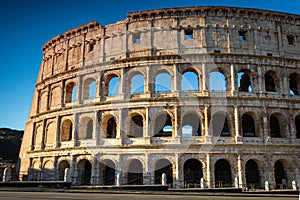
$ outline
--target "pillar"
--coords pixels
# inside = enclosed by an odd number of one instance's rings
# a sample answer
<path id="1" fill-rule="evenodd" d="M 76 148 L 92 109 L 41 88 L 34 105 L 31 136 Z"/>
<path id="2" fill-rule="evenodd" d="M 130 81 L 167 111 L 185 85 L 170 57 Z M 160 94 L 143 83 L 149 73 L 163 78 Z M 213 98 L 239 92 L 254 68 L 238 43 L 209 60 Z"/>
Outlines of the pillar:
<path id="1" fill-rule="evenodd" d="M 211 132 L 209 129 L 209 118 L 208 113 L 209 105 L 206 104 L 204 108 L 204 130 L 205 128 L 204 132 L 205 130 L 206 143 L 210 144 L 212 143 L 212 139 Z"/>
<path id="2" fill-rule="evenodd" d="M 61 132 L 60 134 L 61 130 L 61 118 L 62 117 L 58 116 L 56 118 L 56 129 L 55 138 L 56 138 L 55 142 L 54 146 L 55 144 L 55 148 L 58 148 L 60 145 L 60 136 Z"/>
<path id="3" fill-rule="evenodd" d="M 177 124 L 179 124 L 178 113 L 178 107 L 176 106 L 174 106 L 174 123 L 173 128 L 174 126 L 173 130 L 174 132 L 173 137 L 180 137 L 180 131 L 178 130 L 180 126 Z"/>
<path id="4" fill-rule="evenodd" d="M 71 182 L 71 178 L 70 169 L 68 168 L 67 167 L 64 171 L 64 182 Z"/>
<path id="5" fill-rule="evenodd" d="M 211 179 L 211 173 L 210 169 L 211 170 L 210 156 L 208 153 L 206 156 L 206 183 L 208 188 L 211 188 L 212 187 L 211 182 L 212 184 Z"/>
<path id="6" fill-rule="evenodd" d="M 71 157 L 72 161 L 71 159 L 70 174 L 72 184 L 77 184 L 79 180 L 78 179 L 77 164 L 77 156 L 73 155 Z"/>
<path id="7" fill-rule="evenodd" d="M 180 87 L 179 81 L 180 81 L 178 76 L 178 72 L 177 65 L 175 64 L 173 64 L 173 74 L 174 72 L 173 77 L 173 92 L 175 96 L 178 96 L 178 94 L 181 88 Z"/>
<path id="8" fill-rule="evenodd" d="M 237 109 L 240 109 L 236 106 L 234 106 L 234 127 L 235 131 L 234 129 L 235 133 L 235 142 L 238 144 L 242 143 L 242 137 L 239 127 L 240 120 L 239 119 L 239 110 Z"/>
<path id="9" fill-rule="evenodd" d="M 72 132 L 72 136 L 73 146 L 75 147 L 77 144 L 77 140 L 78 136 L 77 138 L 77 133 L 79 129 L 80 118 L 80 114 L 75 113 L 74 115 L 73 113 L 74 119 L 74 123 Z"/>
<path id="10" fill-rule="evenodd" d="M 167 176 L 164 172 L 162 175 L 162 185 L 166 186 L 167 184 Z"/>
<path id="11" fill-rule="evenodd" d="M 204 67 L 206 67 L 204 63 L 203 62 L 201 68 L 202 66 L 202 88 L 203 92 L 207 92 L 208 88 L 207 89 L 206 78 L 207 74 L 206 73 L 206 68 Z"/>
<path id="12" fill-rule="evenodd" d="M 236 91 L 235 90 L 235 81 L 236 77 L 235 76 L 234 65 L 232 64 L 230 65 L 231 81 L 230 80 L 231 88 L 231 95 L 234 96 Z"/>
<path id="13" fill-rule="evenodd" d="M 242 164 L 241 157 L 242 156 L 238 155 L 238 186 L 239 188 L 243 188 L 243 174 L 244 176 Z"/>

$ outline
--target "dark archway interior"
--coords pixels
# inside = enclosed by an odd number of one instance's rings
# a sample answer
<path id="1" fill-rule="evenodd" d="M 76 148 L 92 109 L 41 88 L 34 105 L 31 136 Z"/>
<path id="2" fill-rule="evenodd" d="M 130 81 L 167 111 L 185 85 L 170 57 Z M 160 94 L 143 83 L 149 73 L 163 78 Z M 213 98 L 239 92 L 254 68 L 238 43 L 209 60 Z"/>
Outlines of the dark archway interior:
<path id="1" fill-rule="evenodd" d="M 278 138 L 282 137 L 281 136 L 280 126 L 278 118 L 273 115 L 271 115 L 270 120 L 270 131 L 271 137 Z"/>
<path id="2" fill-rule="evenodd" d="M 114 162 L 113 162 L 110 160 L 108 161 L 104 164 L 105 163 L 102 163 L 100 168 L 101 168 L 102 171 L 103 169 L 103 184 L 106 185 L 114 185 L 115 183 L 115 166 Z"/>
<path id="3" fill-rule="evenodd" d="M 216 187 L 232 187 L 231 169 L 231 167 L 228 161 L 227 161 L 223 159 L 219 159 L 215 164 L 215 183 Z"/>
<path id="4" fill-rule="evenodd" d="M 265 74 L 265 87 L 266 91 L 275 92 L 276 92 L 275 86 L 275 82 L 273 77 L 271 75 L 267 74 Z"/>
<path id="5" fill-rule="evenodd" d="M 127 183 L 130 185 L 142 185 L 143 183 L 143 167 L 142 163 L 138 160 L 134 160 L 130 162 L 127 178 Z"/>
<path id="6" fill-rule="evenodd" d="M 275 162 L 274 168 L 276 188 L 280 188 L 281 183 L 282 185 L 286 185 L 287 181 L 287 175 L 284 169 L 284 167 L 282 163 L 279 160 Z"/>
<path id="7" fill-rule="evenodd" d="M 128 137 L 143 137 L 143 117 L 140 115 L 136 115 L 132 117 L 130 123 L 130 129 Z"/>
<path id="8" fill-rule="evenodd" d="M 247 160 L 245 172 L 246 174 L 246 181 L 248 188 L 249 188 L 253 187 L 250 185 L 255 185 L 255 188 L 258 188 L 260 184 L 260 180 L 259 171 L 257 163 L 253 160 L 249 160 L 248 162 Z"/>
<path id="9" fill-rule="evenodd" d="M 201 179 L 203 176 L 203 170 L 201 162 L 195 159 L 188 159 L 184 164 L 184 183 L 187 184 L 199 184 Z"/>
<path id="10" fill-rule="evenodd" d="M 155 137 L 171 137 L 172 135 L 172 122 L 171 118 L 169 114 L 168 114 L 165 113 L 158 116 L 155 121 Z"/>
<path id="11" fill-rule="evenodd" d="M 156 163 L 155 170 L 155 175 L 154 173 L 155 179 L 155 184 L 160 184 L 162 183 L 161 178 L 162 180 L 162 174 L 165 173 L 167 177 L 167 184 L 169 184 L 173 183 L 173 169 L 172 165 L 169 160 L 165 159 L 161 159 Z"/>
<path id="12" fill-rule="evenodd" d="M 107 123 L 107 138 L 116 138 L 117 131 L 116 128 L 117 127 L 116 122 L 114 118 L 115 117 L 113 117 L 109 119 Z"/>
<path id="13" fill-rule="evenodd" d="M 240 81 L 239 91 L 246 92 L 250 92 L 249 88 L 251 85 L 251 80 L 249 75 L 248 74 L 248 73 L 243 72 L 239 72 L 242 73 Z"/>
<path id="14" fill-rule="evenodd" d="M 244 114 L 242 117 L 242 124 L 243 136 L 246 137 L 255 137 L 256 135 L 254 119 L 249 115 L 248 114 Z"/>
<path id="15" fill-rule="evenodd" d="M 184 116 L 183 119 L 182 127 L 183 127 L 187 125 L 188 125 L 192 127 L 192 136 L 200 136 L 202 135 L 201 130 L 201 121 L 200 119 L 197 115 L 193 114 L 188 114 Z"/>
<path id="16" fill-rule="evenodd" d="M 65 171 L 66 168 L 70 168 L 70 165 L 68 161 L 64 160 L 60 162 L 58 167 L 59 181 L 64 181 Z"/>
<path id="17" fill-rule="evenodd" d="M 296 137 L 299 138 L 300 138 L 300 115 L 296 116 L 295 120 L 296 130 Z"/>
<path id="18" fill-rule="evenodd" d="M 227 118 L 224 114 L 216 113 L 218 114 L 214 114 L 213 117 L 212 122 L 213 136 L 230 136 L 229 127 Z"/>

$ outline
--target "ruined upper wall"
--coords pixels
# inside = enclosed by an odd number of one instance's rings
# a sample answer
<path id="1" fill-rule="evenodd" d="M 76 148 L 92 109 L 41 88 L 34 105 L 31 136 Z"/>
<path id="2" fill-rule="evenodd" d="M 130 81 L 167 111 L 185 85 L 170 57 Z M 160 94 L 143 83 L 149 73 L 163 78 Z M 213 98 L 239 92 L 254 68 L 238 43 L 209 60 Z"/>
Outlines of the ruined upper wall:
<path id="1" fill-rule="evenodd" d="M 300 52 L 300 16 L 292 14 L 254 9 L 226 7 L 189 7 L 185 8 L 174 8 L 143 11 L 129 13 L 127 18 L 116 23 L 104 26 L 95 21 L 76 28 L 59 35 L 46 43 L 43 48 L 44 55 L 39 77 L 39 81 L 63 72 L 79 68 L 83 66 L 88 66 L 136 57 L 153 56 L 170 54 L 181 55 L 211 53 L 242 54 L 257 56 L 273 56 L 286 58 L 297 59 Z M 246 36 L 242 39 L 240 38 L 241 34 Z M 193 38 L 186 38 L 187 34 Z"/>

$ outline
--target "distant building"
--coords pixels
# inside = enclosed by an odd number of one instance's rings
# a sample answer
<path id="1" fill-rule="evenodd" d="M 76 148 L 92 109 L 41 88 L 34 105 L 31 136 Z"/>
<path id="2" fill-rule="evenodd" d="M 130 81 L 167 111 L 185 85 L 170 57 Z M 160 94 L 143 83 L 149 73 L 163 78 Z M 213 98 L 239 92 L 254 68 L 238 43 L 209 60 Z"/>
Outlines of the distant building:
<path id="1" fill-rule="evenodd" d="M 291 188 L 294 180 L 300 188 L 300 57 L 300 16 L 291 14 L 254 9 L 226 7 L 187 7 L 133 12 L 128 14 L 128 18 L 106 26 L 92 22 L 66 32 L 48 41 L 43 48 L 43 58 L 36 86 L 30 114 L 26 127 L 20 154 L 21 161 L 20 178 L 31 180 L 63 180 L 65 168 L 70 168 L 73 184 L 103 185 L 124 184 L 160 184 L 163 172 L 167 175 L 167 182 L 172 187 L 247 187 L 264 188 L 267 180 L 270 184 L 271 189 L 282 188 Z"/>

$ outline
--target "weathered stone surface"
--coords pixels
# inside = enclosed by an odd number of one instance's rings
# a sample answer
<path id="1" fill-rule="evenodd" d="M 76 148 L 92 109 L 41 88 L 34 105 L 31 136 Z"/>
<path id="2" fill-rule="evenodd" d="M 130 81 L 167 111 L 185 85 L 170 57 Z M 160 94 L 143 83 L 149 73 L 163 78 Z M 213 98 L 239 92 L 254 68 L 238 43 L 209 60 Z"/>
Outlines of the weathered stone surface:
<path id="1" fill-rule="evenodd" d="M 65 169 L 70 167 L 70 178 L 73 184 L 111 185 L 116 184 L 150 184 L 161 183 L 161 174 L 166 174 L 168 184 L 173 183 L 173 187 L 252 187 L 269 188 L 292 187 L 293 179 L 299 185 L 300 125 L 300 58 L 300 16 L 270 11 L 225 7 L 192 7 L 190 8 L 166 9 L 128 13 L 127 19 L 105 26 L 92 22 L 69 31 L 50 40 L 43 47 L 44 54 L 20 153 L 21 163 L 20 178 L 27 176 L 32 180 L 43 179 L 42 173 L 47 169 L 47 173 L 56 174 L 56 178 L 62 177 Z M 225 91 L 213 91 L 213 86 L 223 84 L 209 79 L 217 71 L 219 77 L 224 77 Z M 144 80 L 137 86 L 133 84 L 137 74 Z M 163 91 L 157 84 L 164 84 L 169 90 Z M 162 82 L 157 81 L 163 73 Z M 188 71 L 194 76 L 185 76 Z M 113 90 L 113 81 L 118 82 Z"/>

